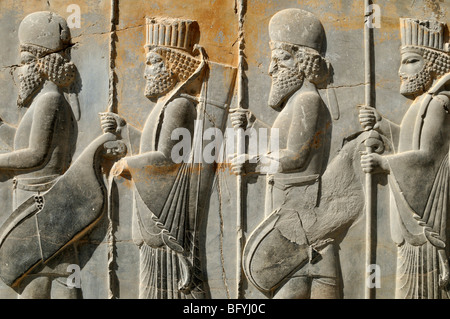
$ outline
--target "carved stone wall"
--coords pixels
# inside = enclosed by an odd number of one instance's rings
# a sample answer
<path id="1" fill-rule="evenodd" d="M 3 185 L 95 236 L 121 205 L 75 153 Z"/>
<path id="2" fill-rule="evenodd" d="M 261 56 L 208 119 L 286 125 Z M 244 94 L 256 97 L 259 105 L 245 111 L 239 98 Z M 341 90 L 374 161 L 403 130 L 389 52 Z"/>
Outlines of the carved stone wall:
<path id="1" fill-rule="evenodd" d="M 0 120 L 0 197 L 3 205 L 0 214 L 0 250 L 0 298 L 26 297 L 27 281 L 49 272 L 51 280 L 60 276 L 61 285 L 53 283 L 49 293 L 52 298 L 67 298 L 67 280 L 81 279 L 81 288 L 72 288 L 83 298 L 135 298 L 152 296 L 158 298 L 288 298 L 302 295 L 299 291 L 311 289 L 311 297 L 326 298 L 330 285 L 335 298 L 367 298 L 367 278 L 380 285 L 368 290 L 371 298 L 395 298 L 399 264 L 398 245 L 391 232 L 394 211 L 390 191 L 397 183 L 390 180 L 394 175 L 401 191 L 428 203 L 433 183 L 423 181 L 426 175 L 449 177 L 434 162 L 426 161 L 410 167 L 394 157 L 425 146 L 399 147 L 395 134 L 382 129 L 382 117 L 400 125 L 400 141 L 413 120 L 403 120 L 414 102 L 400 93 L 401 83 L 398 70 L 402 62 L 402 37 L 400 17 L 443 22 L 442 40 L 449 43 L 447 25 L 450 7 L 449 2 L 428 0 L 374 1 L 372 29 L 364 23 L 365 1 L 182 0 L 22 1 L 0 1 L 0 35 L 4 44 L 0 50 Z M 262 136 L 258 128 L 278 128 L 280 147 L 290 151 L 307 162 L 290 169 L 280 169 L 274 174 L 248 170 L 239 177 L 234 173 L 231 159 L 221 160 L 220 155 L 212 165 L 204 157 L 189 153 L 194 163 L 174 162 L 170 154 L 172 128 L 182 128 L 189 133 L 190 144 L 203 150 L 213 139 L 198 139 L 197 133 L 212 127 L 228 135 L 241 124 L 257 133 L 246 141 L 246 153 Z M 71 61 L 77 70 L 70 86 L 59 85 L 43 74 L 45 81 L 25 107 L 16 107 L 21 88 L 21 55 L 32 40 L 20 40 L 20 24 L 30 13 L 51 12 L 67 20 L 72 41 L 63 49 L 55 49 L 50 53 L 70 51 L 66 62 Z M 22 176 L 36 178 L 49 164 L 59 161 L 59 148 L 46 148 L 45 159 L 23 168 L 14 166 L 6 155 L 62 139 L 75 146 L 69 165 L 48 175 L 56 176 L 50 188 L 32 189 L 28 207 L 16 202 Z M 305 74 L 311 58 L 310 74 L 324 67 L 328 75 L 323 82 L 306 76 L 282 100 L 282 108 L 270 108 L 274 50 L 291 53 L 285 60 L 304 50 L 299 69 Z M 47 83 L 59 92 L 73 114 L 73 119 L 50 129 L 36 144 L 27 139 L 37 115 L 27 113 L 45 92 Z M 389 162 L 390 172 L 371 171 L 372 199 L 368 199 L 366 177 L 361 164 L 361 153 L 367 145 L 369 128 L 360 126 L 361 105 L 367 105 L 368 86 L 380 136 L 375 137 L 384 148 L 380 156 Z M 428 239 L 429 254 L 447 254 L 436 262 L 433 270 L 444 276 L 448 258 L 447 201 L 442 199 L 429 220 L 410 203 L 422 223 L 423 238 L 439 238 L 439 243 Z M 150 97 L 148 83 L 155 66 L 168 69 L 171 77 L 165 91 Z M 422 94 L 442 98 L 442 109 L 447 111 L 448 96 L 445 82 L 439 86 L 430 85 Z M 367 275 L 367 206 L 372 207 L 371 270 Z M 442 145 L 424 158 L 438 157 L 448 149 L 445 111 L 441 131 Z M 282 22 L 294 24 L 288 33 L 274 16 L 286 9 L 300 10 Z M 444 56 L 440 74 L 430 72 L 433 84 L 447 77 L 445 45 L 439 51 Z M 6 267 L 11 254 L 20 254 L 17 264 L 32 263 L 21 270 Z M 46 236 L 64 239 L 44 257 Z M 303 15 L 312 21 L 308 28 L 295 22 L 295 14 Z M 24 221 L 35 217 L 39 228 L 32 233 Z M 314 48 L 309 42 L 323 32 L 323 46 Z M 251 111 L 241 117 L 245 123 L 233 122 L 240 107 Z M 77 217 L 83 209 L 96 211 L 88 221 Z M 298 141 L 314 123 L 311 140 Z M 220 150 L 236 141 L 224 137 L 222 146 L 216 135 Z M 59 266 L 78 265 L 63 276 Z M 34 202 L 34 195 L 44 197 L 43 208 Z M 1 128 L 7 125 L 18 130 L 17 136 Z M 449 191 L 443 183 L 439 188 L 446 199 Z M 33 237 L 38 238 L 37 249 L 30 248 Z M 38 219 L 49 211 L 48 224 Z M 47 30 L 38 21 L 32 28 Z M 266 278 L 279 276 L 280 281 L 273 283 Z M 54 35 L 52 30 L 34 38 Z M 70 124 L 77 128 L 66 136 Z M 373 35 L 365 40 L 365 29 Z M 438 226 L 429 221 L 441 218 Z M 63 28 L 56 31 L 59 42 Z M 165 282 L 160 286 L 152 286 L 155 281 Z M 58 214 L 75 217 L 67 220 Z M 365 55 L 368 44 L 373 50 Z M 425 128 L 430 118 L 425 116 Z"/>

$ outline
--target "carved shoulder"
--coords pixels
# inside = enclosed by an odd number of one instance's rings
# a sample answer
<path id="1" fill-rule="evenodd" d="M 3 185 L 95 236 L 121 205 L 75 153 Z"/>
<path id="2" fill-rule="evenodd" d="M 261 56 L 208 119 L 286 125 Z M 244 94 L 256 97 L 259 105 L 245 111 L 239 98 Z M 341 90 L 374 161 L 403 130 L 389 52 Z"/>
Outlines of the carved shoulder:
<path id="1" fill-rule="evenodd" d="M 294 115 L 295 114 L 307 117 L 312 116 L 317 116 L 321 111 L 321 107 L 323 106 L 323 102 L 319 94 L 315 92 L 302 92 L 293 96 L 290 103 L 292 103 L 295 111 Z"/>
<path id="2" fill-rule="evenodd" d="M 322 104 L 322 99 L 320 95 L 317 92 L 313 91 L 308 91 L 306 92 L 299 92 L 292 97 L 292 99 L 294 103 L 311 104 Z"/>
<path id="3" fill-rule="evenodd" d="M 166 113 L 164 117 L 170 119 L 171 122 L 182 123 L 195 119 L 196 110 L 193 102 L 186 98 L 182 97 L 175 99 L 168 104 L 165 113 Z"/>
<path id="4" fill-rule="evenodd" d="M 170 108 L 175 109 L 173 108 L 184 110 L 184 111 L 188 110 L 192 110 L 192 109 L 194 106 L 193 102 L 187 98 L 183 97 L 178 97 L 169 103 L 167 106 L 168 110 Z"/>
<path id="5" fill-rule="evenodd" d="M 444 95 L 439 94 L 433 97 L 429 103 L 424 115 L 420 114 L 422 118 L 422 125 L 420 130 L 416 131 L 417 137 L 419 139 L 421 148 L 425 147 L 434 152 L 440 149 L 447 143 L 448 125 L 449 117 L 446 108 L 450 99 Z M 434 153 L 430 158 L 430 159 L 434 158 Z"/>
<path id="6" fill-rule="evenodd" d="M 441 93 L 434 96 L 431 102 L 435 107 L 440 107 L 444 109 L 445 111 L 445 112 L 449 113 L 450 101 L 450 99 L 448 94 L 447 92 L 445 93 Z"/>
<path id="7" fill-rule="evenodd" d="M 40 112 L 51 112 L 51 113 L 55 111 L 59 108 L 63 101 L 63 97 L 60 93 L 56 92 L 47 92 L 40 96 L 38 100 L 37 99 L 36 104 L 37 110 L 38 108 Z"/>

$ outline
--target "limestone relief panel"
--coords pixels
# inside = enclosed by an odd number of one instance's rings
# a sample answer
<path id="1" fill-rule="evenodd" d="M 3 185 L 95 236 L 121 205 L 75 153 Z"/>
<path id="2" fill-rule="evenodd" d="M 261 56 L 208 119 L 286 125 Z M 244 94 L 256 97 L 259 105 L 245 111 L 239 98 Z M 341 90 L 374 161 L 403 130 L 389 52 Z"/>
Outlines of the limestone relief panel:
<path id="1" fill-rule="evenodd" d="M 347 299 L 354 298 L 443 299 L 449 297 L 448 170 L 450 40 L 447 23 L 450 5 L 447 1 L 349 1 L 190 0 L 22 1 L 5 0 L 0 3 L 0 34 L 5 44 L 0 51 L 0 197 L 3 203 L 0 218 L 0 298 L 172 299 Z"/>

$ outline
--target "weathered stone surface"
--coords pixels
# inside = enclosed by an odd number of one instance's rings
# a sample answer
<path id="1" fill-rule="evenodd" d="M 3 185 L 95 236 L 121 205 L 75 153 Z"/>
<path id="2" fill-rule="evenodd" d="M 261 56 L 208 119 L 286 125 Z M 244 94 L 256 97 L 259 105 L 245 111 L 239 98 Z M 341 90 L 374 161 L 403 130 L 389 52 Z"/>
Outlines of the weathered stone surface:
<path id="1" fill-rule="evenodd" d="M 448 298 L 448 119 L 450 57 L 448 47 L 449 2 L 429 0 L 373 1 L 373 20 L 365 24 L 365 1 L 224 0 L 88 1 L 20 1 L 0 1 L 0 37 L 5 41 L 0 52 L 0 197 L 3 209 L 0 218 L 0 298 L 434 298 Z M 372 264 L 372 288 L 367 286 L 367 266 Z M 367 214 L 371 212 L 371 233 L 367 233 Z"/>

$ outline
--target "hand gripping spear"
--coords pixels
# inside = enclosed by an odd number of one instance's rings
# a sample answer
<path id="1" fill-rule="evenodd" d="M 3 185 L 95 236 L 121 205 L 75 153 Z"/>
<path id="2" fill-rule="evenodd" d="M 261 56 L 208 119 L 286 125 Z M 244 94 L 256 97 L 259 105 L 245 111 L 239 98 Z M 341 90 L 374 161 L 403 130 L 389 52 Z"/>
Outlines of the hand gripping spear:
<path id="1" fill-rule="evenodd" d="M 364 47 L 365 69 L 365 107 L 375 107 L 374 99 L 373 62 L 374 62 L 373 45 L 373 27 L 369 20 L 372 19 L 372 8 L 370 0 L 364 0 L 365 19 L 364 23 Z M 373 202 L 372 177 L 371 173 L 366 173 L 365 180 L 365 187 L 366 191 L 365 195 L 366 209 L 366 244 L 365 267 L 365 298 L 369 299 L 373 298 L 373 286 L 369 282 L 373 253 L 372 249 L 373 243 L 372 228 L 373 230 Z M 380 151 L 382 147 L 381 139 L 378 133 L 374 130 L 372 125 L 366 125 L 362 128 L 367 132 L 367 138 L 365 141 L 366 153 L 369 154 L 375 151 Z"/>
<path id="2" fill-rule="evenodd" d="M 115 235 L 114 237 L 115 228 L 112 203 L 112 191 L 115 183 L 113 175 L 108 173 L 108 193 L 107 206 L 108 228 L 108 299 L 117 299 L 118 297 L 116 292 L 118 284 L 118 280 L 115 271 L 117 266 L 115 258 L 116 256 Z M 103 116 L 108 116 L 108 113 L 112 113 L 117 114 L 116 83 L 115 63 L 116 47 L 116 29 L 118 22 L 118 10 L 119 0 L 111 0 L 110 23 L 109 64 L 109 91 L 108 112 L 100 115 Z M 108 127 L 102 129 L 106 132 L 109 131 L 116 131 L 117 128 L 116 129 L 115 125 Z M 122 153 L 126 153 L 125 148 Z"/>
<path id="3" fill-rule="evenodd" d="M 244 216 L 244 204 L 243 179 L 242 173 L 237 175 L 237 223 L 236 227 L 237 231 L 237 250 L 236 261 L 237 265 L 236 274 L 236 299 L 240 299 L 243 298 L 242 286 L 243 282 L 242 256 L 244 244 L 244 231 L 243 226 Z M 238 108 L 245 108 L 245 99 L 244 94 L 245 78 L 244 67 L 245 69 L 244 51 L 245 45 L 244 41 L 243 26 L 247 1 L 248 0 L 235 0 L 235 12 L 237 12 L 239 19 L 239 34 L 238 39 L 239 43 L 238 66 L 238 74 L 237 78 L 238 84 L 238 90 L 237 94 L 238 100 Z M 243 132 L 243 128 L 237 128 L 237 155 L 240 155 L 245 152 L 245 148 Z"/>

